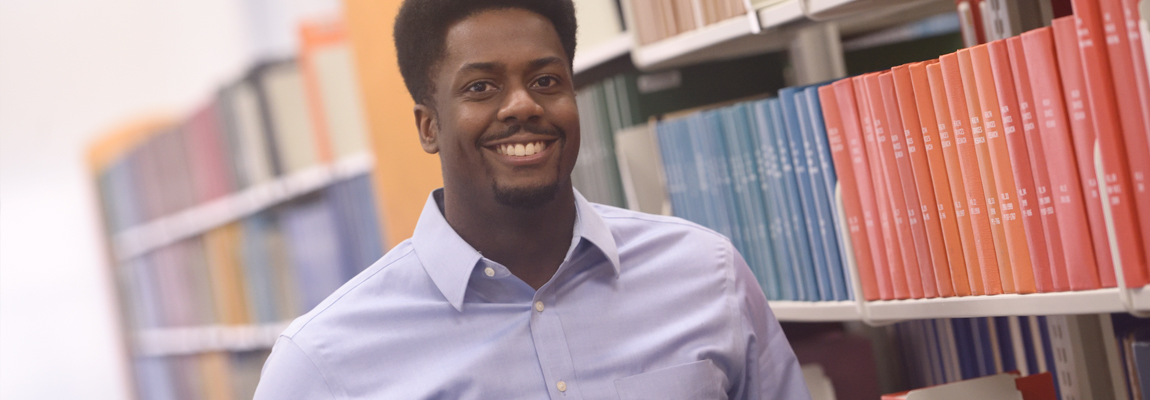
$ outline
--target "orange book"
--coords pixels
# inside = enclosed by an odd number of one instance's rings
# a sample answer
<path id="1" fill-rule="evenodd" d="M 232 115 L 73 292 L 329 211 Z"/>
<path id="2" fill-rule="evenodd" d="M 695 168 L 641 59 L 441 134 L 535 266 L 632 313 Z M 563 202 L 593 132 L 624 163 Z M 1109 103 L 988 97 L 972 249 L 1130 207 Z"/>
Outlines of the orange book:
<path id="1" fill-rule="evenodd" d="M 316 58 L 317 52 L 333 43 L 346 42 L 346 30 L 341 20 L 335 19 L 326 20 L 312 20 L 301 22 L 299 26 L 300 50 L 301 58 L 300 63 L 308 106 L 311 115 L 312 129 L 317 156 L 320 162 L 327 163 L 334 160 L 328 121 L 329 116 L 325 108 L 320 74 Z"/>
<path id="2" fill-rule="evenodd" d="M 1115 264 L 1121 263 L 1126 285 L 1136 287 L 1150 283 L 1145 263 L 1143 242 L 1140 234 L 1138 208 L 1150 210 L 1150 203 L 1145 207 L 1139 207 L 1134 203 L 1138 197 L 1130 176 L 1131 166 L 1138 166 L 1132 171 L 1136 174 L 1143 174 L 1147 171 L 1142 165 L 1150 160 L 1132 160 L 1127 158 L 1127 147 L 1137 143 L 1145 145 L 1145 141 L 1131 141 L 1137 134 L 1123 135 L 1123 124 L 1119 115 L 1109 59 L 1103 46 L 1105 42 L 1099 5 L 1096 0 L 1074 0 L 1073 5 L 1078 37 L 1078 45 L 1085 82 L 1085 92 L 1093 114 L 1093 127 L 1097 135 L 1097 145 L 1101 155 L 1101 161 L 1106 188 L 1104 198 L 1109 206 L 1114 232 L 1112 238 L 1117 246 L 1117 252 L 1114 256 Z M 1117 82 L 1122 85 L 1128 85 L 1132 82 Z M 1107 283 L 1104 275 L 1103 284 Z"/>
<path id="3" fill-rule="evenodd" d="M 964 49 L 957 52 L 961 76 L 965 91 L 964 91 L 973 142 L 978 166 L 984 190 L 984 209 L 990 222 L 992 230 L 992 236 L 996 250 L 1000 283 L 1004 293 L 1016 293 L 1014 285 L 1010 262 L 1010 253 L 999 207 L 998 194 L 992 161 L 992 154 L 986 140 L 985 125 L 981 114 L 983 110 L 976 79 L 974 75 L 974 65 L 971 58 L 969 49 Z"/>
<path id="4" fill-rule="evenodd" d="M 966 296 L 972 294 L 968 274 L 967 259 L 975 260 L 974 247 L 963 242 L 963 235 L 960 228 L 960 218 L 955 211 L 964 208 L 957 206 L 952 194 L 953 174 L 949 172 L 944 147 L 954 147 L 947 128 L 940 126 L 935 109 L 937 103 L 934 99 L 927 72 L 928 63 L 916 63 L 909 67 L 913 94 L 917 109 L 923 137 L 921 141 L 928 161 L 937 207 L 937 213 L 949 262 L 949 271 L 956 296 Z M 965 223 L 969 228 L 969 217 L 965 217 Z M 947 132 L 946 137 L 942 138 L 940 131 Z M 945 117 L 949 120 L 949 112 Z M 961 183 L 961 178 L 956 179 Z"/>
<path id="5" fill-rule="evenodd" d="M 886 173 L 886 168 L 878 142 L 873 117 L 874 113 L 870 99 L 870 90 L 866 80 L 874 73 L 854 78 L 855 88 L 860 112 L 865 144 L 872 173 L 872 179 L 875 189 L 875 196 L 879 206 L 880 223 L 884 234 L 884 239 L 889 267 L 888 272 L 890 276 L 894 293 L 896 299 L 904 299 L 911 298 L 905 270 L 906 261 L 902 234 L 898 225 L 895 220 L 894 210 Z"/>
<path id="6" fill-rule="evenodd" d="M 998 262 L 997 252 L 987 207 L 983 205 L 986 199 L 972 132 L 974 127 L 968 114 L 966 90 L 964 86 L 957 54 L 950 54 L 940 57 L 940 65 L 952 126 L 961 171 L 966 191 L 966 205 L 973 229 L 973 233 L 978 255 L 978 263 L 967 263 L 978 266 L 978 275 L 972 275 L 971 280 L 976 281 L 975 276 L 981 277 L 983 294 L 1003 294 Z"/>
<path id="7" fill-rule="evenodd" d="M 1028 210 L 1032 210 L 1037 221 L 1034 228 L 1028 227 L 1028 239 L 1041 241 L 1045 252 L 1032 252 L 1032 264 L 1035 268 L 1037 289 L 1041 292 L 1064 291 L 1070 289 L 1066 284 L 1066 267 L 1060 239 L 1060 231 L 1057 221 L 1050 184 L 1050 177 L 1046 167 L 1047 163 L 1040 130 L 1038 128 L 1029 73 L 1021 38 L 1014 37 L 1007 40 L 1008 54 L 1014 93 L 1016 98 L 1019 132 L 1026 147 L 1029 162 L 1027 166 L 1033 178 L 1033 196 L 1028 200 L 1020 187 L 1019 198 L 1023 205 L 1024 221 L 1031 217 Z M 1057 286 L 1054 282 L 1063 283 L 1063 286 Z M 1000 95 L 1010 92 L 1003 90 Z M 1012 150 L 1019 146 L 1011 145 Z M 1007 140 L 1013 140 L 1009 134 Z M 1036 232 L 1033 239 L 1031 232 Z M 1020 169 L 1016 167 L 1016 175 Z M 1039 259 L 1040 254 L 1045 260 Z"/>
<path id="8" fill-rule="evenodd" d="M 890 121 L 885 100 L 881 88 L 881 74 L 874 74 L 865 76 L 868 99 L 876 145 L 885 178 L 889 203 L 891 208 L 892 223 L 901 247 L 904 267 L 901 271 L 906 280 L 909 293 L 912 298 L 924 298 L 918 254 L 918 247 L 915 243 L 914 231 L 911 227 L 907 212 L 907 201 L 906 192 L 895 155 L 895 150 L 890 143 Z"/>
<path id="9" fill-rule="evenodd" d="M 862 207 L 853 169 L 849 146 L 843 134 L 844 129 L 833 85 L 819 87 L 819 98 L 826 130 L 827 142 L 838 178 L 843 199 L 844 215 L 843 219 L 849 230 L 852 241 L 856 268 L 863 291 L 863 298 L 869 301 L 879 300 L 880 298 L 867 231 L 865 227 Z"/>
<path id="10" fill-rule="evenodd" d="M 888 263 L 882 228 L 879 222 L 879 215 L 872 178 L 872 174 L 863 138 L 863 129 L 860 119 L 860 114 L 852 79 L 844 79 L 832 84 L 843 127 L 842 133 L 847 145 L 850 164 L 851 163 L 860 204 L 862 208 L 862 215 L 872 259 L 872 264 L 880 298 L 884 300 L 890 300 L 895 298 L 888 269 Z"/>
<path id="11" fill-rule="evenodd" d="M 1077 33 L 1073 16 L 1055 19 L 1052 23 L 1052 33 L 1060 82 L 1063 89 L 1061 94 L 1067 121 L 1067 126 L 1073 141 L 1075 157 L 1089 228 L 1094 251 L 1096 271 L 1077 270 L 1068 256 L 1068 272 L 1072 290 L 1086 290 L 1105 286 L 1107 280 L 1104 276 L 1109 275 L 1111 286 L 1116 286 L 1113 262 L 1102 203 L 1094 160 L 1094 151 L 1096 140 L 1092 125 L 1092 116 L 1086 96 L 1079 54 L 1077 50 Z M 1036 83 L 1035 90 L 1042 89 Z M 1052 177 L 1056 177 L 1057 172 L 1052 172 Z"/>
<path id="12" fill-rule="evenodd" d="M 1013 153 L 1010 149 L 1006 120 L 1009 115 L 1003 112 L 1011 105 L 1001 103 L 990 55 L 990 44 L 985 44 L 971 49 L 971 55 L 983 116 L 984 133 L 991 156 L 990 160 L 998 193 L 999 212 L 1008 247 L 1012 276 L 1003 271 L 1003 280 L 1013 278 L 1015 290 L 1019 293 L 1036 293 L 1036 286 L 1032 263 L 1031 249 L 1028 244 L 1026 226 L 1018 194 L 1024 185 L 1020 185 L 1016 179 L 1018 175 L 1012 162 Z M 1002 75 L 1009 77 L 1009 61 L 1004 41 L 998 41 L 1002 61 L 1007 68 Z M 1027 158 L 1025 165 L 1029 163 L 1023 141 L 1023 158 Z M 1013 90 L 1013 85 L 1011 81 L 1007 89 Z M 1022 140 L 1021 135 L 1009 134 Z M 1026 177 L 1029 178 L 1028 167 Z M 1010 127 L 1014 125 L 1012 119 Z"/>
<path id="13" fill-rule="evenodd" d="M 1150 143 L 1147 136 L 1145 121 L 1150 115 L 1144 116 L 1138 86 L 1138 73 L 1135 69 L 1128 32 L 1124 25 L 1125 20 L 1121 0 L 1103 0 L 1090 6 L 1100 8 L 1102 24 L 1096 25 L 1103 30 L 1090 29 L 1090 33 L 1095 35 L 1091 39 L 1081 40 L 1085 30 L 1080 29 L 1080 48 L 1085 52 L 1102 51 L 1094 46 L 1083 47 L 1084 43 L 1095 40 L 1104 33 L 1106 46 L 1105 54 L 1109 56 L 1109 64 L 1113 85 L 1111 100 L 1117 103 L 1107 114 L 1117 110 L 1122 134 L 1117 146 L 1126 151 L 1128 164 L 1127 181 L 1119 186 L 1127 190 L 1121 193 L 1111 191 L 1112 197 L 1124 194 L 1133 199 L 1132 208 L 1137 218 L 1134 229 L 1141 227 L 1138 233 L 1141 242 L 1133 241 L 1129 256 L 1123 253 L 1123 270 L 1128 278 L 1136 279 L 1126 285 L 1141 286 L 1150 283 L 1150 270 L 1147 265 L 1145 251 L 1150 248 L 1150 192 L 1147 187 L 1150 176 Z M 1128 257 L 1141 257 L 1140 271 L 1127 271 L 1133 267 Z M 1116 223 L 1115 227 L 1120 239 L 1124 239 L 1120 228 L 1123 224 Z M 1103 155 L 1107 156 L 1112 153 L 1106 152 L 1104 144 Z M 1084 19 L 1088 14 L 1081 14 Z M 1143 67 L 1142 74 L 1147 72 Z M 1107 138 L 1113 135 L 1102 135 Z M 1118 208 L 1124 208 L 1119 203 Z"/>
<path id="14" fill-rule="evenodd" d="M 934 146 L 934 141 L 928 142 L 923 134 L 925 129 L 920 119 L 911 76 L 909 64 L 892 68 L 892 76 L 896 100 L 902 124 L 902 134 L 904 138 L 907 157 L 910 161 L 917 190 L 921 223 L 926 233 L 938 296 L 951 297 L 955 295 L 955 286 L 951 276 L 951 265 L 939 211 L 939 205 L 935 193 L 935 183 L 926 149 Z M 961 245 L 955 242 L 957 254 L 961 257 Z M 944 186 L 948 183 L 943 180 L 937 183 Z M 936 169 L 942 169 L 940 164 Z"/>
<path id="15" fill-rule="evenodd" d="M 889 138 L 888 144 L 892 149 L 896 165 L 898 169 L 906 204 L 906 220 L 910 227 L 918 264 L 918 276 L 924 297 L 930 298 L 939 297 L 929 240 L 921 213 L 921 204 L 914 171 L 907 149 L 900 109 L 895 91 L 892 72 L 884 72 L 879 75 L 880 88 L 886 113 L 887 134 Z M 913 280 L 908 275 L 908 284 L 913 284 Z M 908 274 L 914 272 L 908 268 Z"/>

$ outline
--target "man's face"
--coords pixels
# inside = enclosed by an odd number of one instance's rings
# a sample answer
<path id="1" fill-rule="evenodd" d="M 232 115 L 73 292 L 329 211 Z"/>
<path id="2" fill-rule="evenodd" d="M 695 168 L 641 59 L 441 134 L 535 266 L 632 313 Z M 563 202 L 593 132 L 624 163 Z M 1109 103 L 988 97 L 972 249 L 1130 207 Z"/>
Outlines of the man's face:
<path id="1" fill-rule="evenodd" d="M 504 205 L 523 208 L 535 208 L 552 200 L 564 185 L 570 186 L 569 178 L 579 149 L 579 121 L 568 60 L 557 34 L 549 21 L 540 15 L 520 9 L 487 10 L 458 22 L 447 33 L 444 57 L 431 73 L 435 105 L 434 122 L 420 124 L 424 138 L 424 147 L 430 152 L 439 151 L 447 190 L 459 190 L 467 196 L 485 196 Z M 434 140 L 434 146 L 428 146 L 428 140 Z"/>

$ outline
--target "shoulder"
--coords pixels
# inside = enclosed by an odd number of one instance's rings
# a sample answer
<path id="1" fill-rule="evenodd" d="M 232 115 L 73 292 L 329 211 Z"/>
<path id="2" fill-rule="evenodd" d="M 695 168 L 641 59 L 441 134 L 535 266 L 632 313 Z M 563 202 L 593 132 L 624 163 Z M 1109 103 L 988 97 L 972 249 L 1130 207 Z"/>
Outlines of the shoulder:
<path id="1" fill-rule="evenodd" d="M 622 245 L 621 239 L 625 242 L 647 239 L 672 240 L 679 238 L 699 242 L 720 245 L 730 245 L 730 240 L 721 234 L 696 223 L 678 217 L 650 214 L 596 203 L 592 203 L 593 208 L 597 211 L 612 232 L 616 237 L 616 242 Z"/>
<path id="2" fill-rule="evenodd" d="M 386 304 L 389 297 L 402 297 L 419 296 L 436 292 L 413 290 L 431 284 L 430 280 L 418 259 L 409 240 L 405 240 L 390 250 L 380 259 L 344 284 L 313 309 L 293 321 L 281 335 L 295 340 L 297 344 L 304 345 L 307 341 L 299 336 L 313 337 L 329 335 L 334 329 L 334 324 L 351 319 L 356 315 L 365 312 L 369 304 Z"/>

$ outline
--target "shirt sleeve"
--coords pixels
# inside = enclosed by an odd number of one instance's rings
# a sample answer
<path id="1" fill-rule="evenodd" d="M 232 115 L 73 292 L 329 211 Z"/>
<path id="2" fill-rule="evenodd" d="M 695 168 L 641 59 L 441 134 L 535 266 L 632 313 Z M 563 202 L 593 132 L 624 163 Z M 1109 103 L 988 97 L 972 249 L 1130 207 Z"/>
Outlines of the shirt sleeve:
<path id="1" fill-rule="evenodd" d="M 262 370 L 260 379 L 253 400 L 307 399 L 331 400 L 335 398 L 322 372 L 305 352 L 289 337 L 281 336 L 273 347 L 271 353 Z"/>
<path id="2" fill-rule="evenodd" d="M 741 394 L 734 398 L 750 400 L 810 400 L 810 395 L 801 371 L 799 363 L 779 323 L 767 304 L 766 298 L 757 280 L 740 254 L 731 246 L 731 251 L 734 269 L 736 302 L 740 305 L 742 326 L 747 344 L 746 365 Z"/>

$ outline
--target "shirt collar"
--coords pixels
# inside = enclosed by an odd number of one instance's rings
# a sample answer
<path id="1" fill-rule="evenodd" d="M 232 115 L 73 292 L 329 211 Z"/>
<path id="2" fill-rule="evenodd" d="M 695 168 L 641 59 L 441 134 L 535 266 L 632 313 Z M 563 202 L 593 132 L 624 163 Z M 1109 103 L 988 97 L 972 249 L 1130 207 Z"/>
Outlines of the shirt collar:
<path id="1" fill-rule="evenodd" d="M 442 198 L 442 188 L 434 191 L 430 194 L 420 217 L 412 237 L 412 244 L 418 258 L 432 280 L 448 301 L 457 311 L 461 311 L 468 283 L 476 264 L 482 259 L 482 255 L 458 235 L 445 219 L 439 208 L 436 198 Z M 616 275 L 621 271 L 617 247 L 614 237 L 603 219 L 590 203 L 576 190 L 575 197 L 577 216 L 573 233 L 574 238 L 585 239 L 601 251 L 609 261 Z M 573 239 L 573 243 L 577 244 L 578 240 Z"/>

